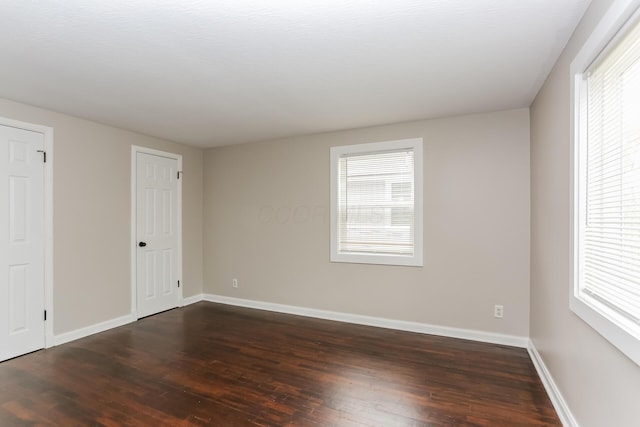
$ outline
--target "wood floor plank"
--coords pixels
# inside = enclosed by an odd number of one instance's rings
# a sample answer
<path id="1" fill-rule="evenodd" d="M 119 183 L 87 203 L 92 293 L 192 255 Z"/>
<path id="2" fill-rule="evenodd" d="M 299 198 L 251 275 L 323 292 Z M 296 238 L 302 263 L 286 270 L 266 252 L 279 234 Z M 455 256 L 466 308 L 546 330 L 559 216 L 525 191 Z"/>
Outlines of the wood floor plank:
<path id="1" fill-rule="evenodd" d="M 0 426 L 261 426 L 421 426 L 425 427 L 534 426 L 561 426 L 525 349 L 348 324 L 202 302 L 146 318 L 132 324 L 83 339 L 0 363 Z"/>

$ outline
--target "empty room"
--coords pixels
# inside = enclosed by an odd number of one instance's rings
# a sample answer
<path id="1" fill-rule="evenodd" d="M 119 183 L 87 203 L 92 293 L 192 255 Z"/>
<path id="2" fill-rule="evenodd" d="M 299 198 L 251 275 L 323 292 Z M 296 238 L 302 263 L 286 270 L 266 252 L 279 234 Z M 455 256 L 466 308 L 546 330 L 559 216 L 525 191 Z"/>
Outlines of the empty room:
<path id="1" fill-rule="evenodd" d="M 640 37 L 640 0 L 240 0 L 10 1 L 0 2 L 0 426 L 511 426 L 640 427 Z"/>

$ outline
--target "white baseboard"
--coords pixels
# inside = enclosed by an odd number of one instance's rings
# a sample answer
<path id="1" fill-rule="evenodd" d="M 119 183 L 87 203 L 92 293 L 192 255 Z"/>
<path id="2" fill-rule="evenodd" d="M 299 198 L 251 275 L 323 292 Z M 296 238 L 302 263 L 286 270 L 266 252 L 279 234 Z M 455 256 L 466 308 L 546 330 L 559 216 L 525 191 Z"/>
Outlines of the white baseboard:
<path id="1" fill-rule="evenodd" d="M 530 340 L 527 349 L 531 359 L 541 380 L 564 427 L 579 427 L 578 423 L 561 393 L 539 353 L 531 340 Z"/>
<path id="2" fill-rule="evenodd" d="M 133 313 L 93 325 L 58 335 L 54 335 L 52 346 L 55 346 L 63 344 L 117 327 L 125 325 L 136 321 L 137 319 Z M 189 305 L 203 300 L 203 293 L 188 297 L 182 299 L 182 306 Z"/>
<path id="3" fill-rule="evenodd" d="M 198 302 L 203 301 L 203 294 L 198 294 L 192 296 L 183 298 L 182 302 L 182 306 L 185 306 L 193 304 Z"/>
<path id="4" fill-rule="evenodd" d="M 531 354 L 531 347 L 529 339 L 525 337 L 474 330 L 449 327 L 422 323 L 382 318 L 339 312 L 287 305 L 209 294 L 199 294 L 182 299 L 182 305 L 186 306 L 201 301 L 206 301 L 244 307 L 343 322 L 427 334 L 505 345 L 523 348 L 528 348 Z M 137 320 L 133 313 L 124 316 L 72 331 L 54 336 L 53 345 L 58 345 L 131 323 Z"/>
<path id="5" fill-rule="evenodd" d="M 133 314 L 130 314 L 123 316 L 96 324 L 58 335 L 54 335 L 53 345 L 60 345 L 82 338 L 114 328 L 128 324 L 137 320 Z"/>
<path id="6" fill-rule="evenodd" d="M 343 322 L 413 332 L 499 344 L 523 348 L 527 348 L 529 341 L 527 337 L 507 335 L 474 330 L 455 328 L 422 323 L 405 321 L 374 317 L 294 306 L 223 296 L 212 294 L 203 294 L 204 301 L 212 302 L 283 313 Z"/>

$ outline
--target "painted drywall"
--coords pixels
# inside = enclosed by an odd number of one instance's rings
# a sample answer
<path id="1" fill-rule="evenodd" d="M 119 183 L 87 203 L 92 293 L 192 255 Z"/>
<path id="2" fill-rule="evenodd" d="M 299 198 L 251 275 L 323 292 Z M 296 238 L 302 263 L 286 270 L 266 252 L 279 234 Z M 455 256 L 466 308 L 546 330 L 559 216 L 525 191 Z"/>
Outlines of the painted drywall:
<path id="1" fill-rule="evenodd" d="M 202 293 L 202 150 L 138 134 L 18 103 L 0 99 L 0 116 L 16 120 L 52 127 L 54 131 L 54 177 L 53 181 L 54 221 L 54 334 L 61 334 L 129 314 L 131 310 L 130 248 L 131 218 L 131 145 L 138 145 L 177 153 L 183 156 L 184 179 L 183 184 L 183 280 L 185 297 Z"/>
<path id="2" fill-rule="evenodd" d="M 570 265 L 569 241 L 570 211 L 570 157 L 570 85 L 569 66 L 574 57 L 610 4 L 610 0 L 594 0 L 536 99 L 531 108 L 531 337 L 559 389 L 581 427 L 615 426 L 620 427 L 638 426 L 640 421 L 640 368 L 621 353 L 573 313 L 569 308 L 570 285 L 569 281 Z"/>
<path id="3" fill-rule="evenodd" d="M 325 310 L 522 336 L 529 335 L 529 116 L 528 108 L 500 112 L 353 130 L 251 144 L 213 148 L 205 151 L 204 180 L 204 292 L 213 294 Z M 416 137 L 424 138 L 424 268 L 337 263 L 330 263 L 329 172 L 329 150 L 331 146 L 401 139 Z M 493 304 L 504 304 L 504 319 L 493 318 Z M 233 277 L 240 281 L 237 289 L 232 288 Z"/>

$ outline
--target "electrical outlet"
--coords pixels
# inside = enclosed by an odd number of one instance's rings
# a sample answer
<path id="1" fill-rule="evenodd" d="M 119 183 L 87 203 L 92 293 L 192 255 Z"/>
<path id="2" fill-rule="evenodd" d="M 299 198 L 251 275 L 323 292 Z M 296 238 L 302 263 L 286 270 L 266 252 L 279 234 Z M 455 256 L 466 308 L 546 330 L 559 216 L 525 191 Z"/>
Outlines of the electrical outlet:
<path id="1" fill-rule="evenodd" d="M 495 305 L 494 308 L 494 317 L 497 318 L 503 318 L 504 312 L 504 307 L 501 305 Z"/>
<path id="2" fill-rule="evenodd" d="M 234 288 L 238 288 L 238 281 L 235 277 L 233 280 L 232 278 L 232 287 Z"/>

